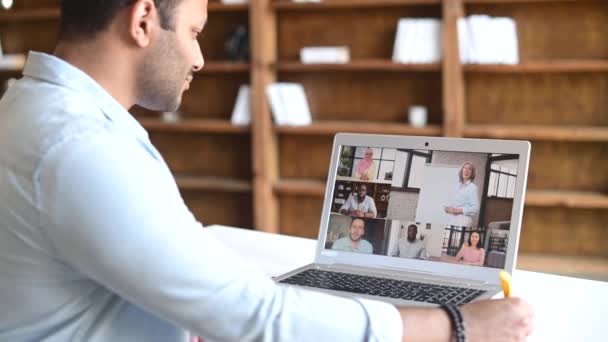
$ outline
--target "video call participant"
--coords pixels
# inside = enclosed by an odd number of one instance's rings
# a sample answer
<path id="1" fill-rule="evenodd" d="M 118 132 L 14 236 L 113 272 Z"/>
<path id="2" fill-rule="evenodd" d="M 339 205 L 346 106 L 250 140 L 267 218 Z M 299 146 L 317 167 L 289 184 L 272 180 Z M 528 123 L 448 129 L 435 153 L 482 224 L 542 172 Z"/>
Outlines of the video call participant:
<path id="1" fill-rule="evenodd" d="M 375 164 L 373 160 L 373 150 L 370 148 L 366 148 L 364 159 L 360 160 L 357 164 L 355 171 L 355 177 L 362 180 L 371 180 L 375 179 L 376 172 L 376 168 Z"/>
<path id="2" fill-rule="evenodd" d="M 472 231 L 469 236 L 468 242 L 465 242 L 456 256 L 457 261 L 464 264 L 471 265 L 483 266 L 485 258 L 485 252 L 483 248 L 479 233 L 475 231 Z"/>
<path id="3" fill-rule="evenodd" d="M 335 241 L 332 246 L 332 250 L 338 250 L 342 251 L 372 254 L 373 252 L 373 246 L 369 242 L 362 238 L 365 234 L 366 230 L 365 225 L 365 221 L 360 218 L 353 218 L 351 222 L 349 236 L 341 238 Z"/>
<path id="4" fill-rule="evenodd" d="M 473 164 L 467 161 L 461 167 L 459 174 L 459 181 L 456 185 L 456 191 L 454 192 L 454 196 L 449 206 L 444 207 L 444 211 L 449 214 L 454 216 L 455 222 L 453 225 L 460 226 L 471 227 L 473 223 L 473 219 L 479 212 L 479 207 L 478 190 L 477 186 L 473 181 L 475 178 L 475 168 Z"/>
<path id="5" fill-rule="evenodd" d="M 391 255 L 400 257 L 404 258 L 417 259 L 426 259 L 426 251 L 425 246 L 423 241 L 417 238 L 417 227 L 414 223 L 408 226 L 406 238 L 400 238 L 397 243 L 394 247 Z M 403 229 L 403 226 L 400 228 Z"/>
<path id="6" fill-rule="evenodd" d="M 367 186 L 364 184 L 360 184 L 357 193 L 352 193 L 341 207 L 339 212 L 344 215 L 359 217 L 375 218 L 377 215 L 377 211 L 374 199 L 367 195 Z"/>

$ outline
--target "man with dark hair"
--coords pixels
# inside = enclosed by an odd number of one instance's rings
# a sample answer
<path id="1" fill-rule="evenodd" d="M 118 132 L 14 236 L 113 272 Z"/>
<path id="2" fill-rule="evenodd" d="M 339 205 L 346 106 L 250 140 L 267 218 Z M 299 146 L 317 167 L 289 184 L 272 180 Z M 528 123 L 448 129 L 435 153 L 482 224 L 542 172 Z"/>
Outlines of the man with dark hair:
<path id="1" fill-rule="evenodd" d="M 406 239 L 400 238 L 395 245 L 391 254 L 392 256 L 396 256 L 404 258 L 419 259 L 427 259 L 425 245 L 423 241 L 417 238 L 418 227 L 414 224 L 410 224 L 407 229 L 407 234 Z M 401 228 L 403 231 L 403 226 Z"/>
<path id="2" fill-rule="evenodd" d="M 137 104 L 152 110 L 175 111 L 194 74 L 205 64 L 197 38 L 207 19 L 207 0 L 62 0 L 61 38 L 53 55 L 31 52 L 21 78 L 0 99 L 0 327 L 0 341 L 187 341 L 190 331 L 213 341 L 279 340 L 284 341 L 390 341 L 423 338 L 447 341 L 450 337 L 449 314 L 439 309 L 396 308 L 388 304 L 359 299 L 350 299 L 279 286 L 209 237 L 184 204 L 171 173 L 144 130 L 127 110 Z M 489 336 L 514 336 L 521 339 L 529 333 L 530 309 L 522 300 L 477 303 L 461 307 L 469 338 L 481 340 Z"/>
<path id="3" fill-rule="evenodd" d="M 357 191 L 351 194 L 340 208 L 339 212 L 344 215 L 359 217 L 375 218 L 377 215 L 377 210 L 374 199 L 370 196 L 367 195 L 367 185 L 362 183 L 363 184 L 359 184 Z"/>

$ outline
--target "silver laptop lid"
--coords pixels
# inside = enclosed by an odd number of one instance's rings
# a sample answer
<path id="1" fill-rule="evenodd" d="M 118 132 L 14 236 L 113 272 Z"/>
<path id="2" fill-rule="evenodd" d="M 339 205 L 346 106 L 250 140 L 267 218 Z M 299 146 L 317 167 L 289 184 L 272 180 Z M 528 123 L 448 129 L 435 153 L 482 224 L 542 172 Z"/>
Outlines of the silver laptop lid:
<path id="1" fill-rule="evenodd" d="M 512 272 L 515 266 L 529 162 L 530 144 L 525 141 L 516 141 L 354 134 L 337 134 L 334 141 L 316 254 L 316 262 L 322 264 L 343 264 L 413 271 L 499 284 L 498 273 L 503 269 Z"/>

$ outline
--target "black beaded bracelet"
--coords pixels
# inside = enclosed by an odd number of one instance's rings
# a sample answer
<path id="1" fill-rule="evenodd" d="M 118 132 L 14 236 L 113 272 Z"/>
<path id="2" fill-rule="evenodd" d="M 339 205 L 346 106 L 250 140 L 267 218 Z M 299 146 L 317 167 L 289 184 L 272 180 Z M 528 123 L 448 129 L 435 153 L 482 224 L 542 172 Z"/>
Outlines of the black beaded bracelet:
<path id="1" fill-rule="evenodd" d="M 440 307 L 445 310 L 449 317 L 453 327 L 453 333 L 456 342 L 466 342 L 465 333 L 465 329 L 463 317 L 461 312 L 458 306 L 451 304 L 444 304 Z"/>

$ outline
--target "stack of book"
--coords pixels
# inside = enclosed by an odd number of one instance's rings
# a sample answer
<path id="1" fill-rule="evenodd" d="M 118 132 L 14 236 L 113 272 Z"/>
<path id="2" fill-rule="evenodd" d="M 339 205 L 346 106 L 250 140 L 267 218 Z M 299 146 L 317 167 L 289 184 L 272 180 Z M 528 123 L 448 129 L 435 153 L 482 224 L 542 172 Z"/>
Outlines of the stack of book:
<path id="1" fill-rule="evenodd" d="M 266 90 L 275 123 L 278 125 L 299 126 L 310 125 L 312 121 L 311 114 L 305 92 L 303 86 L 297 83 L 273 83 L 268 86 Z"/>
<path id="2" fill-rule="evenodd" d="M 442 25 L 439 19 L 426 18 L 422 19 L 405 18 L 399 20 L 395 40 L 392 60 L 396 63 L 438 63 L 442 58 L 442 38 L 441 29 Z"/>
<path id="3" fill-rule="evenodd" d="M 511 18 L 501 17 L 491 17 L 484 15 L 474 15 L 466 18 L 459 19 L 458 24 L 458 30 L 460 57 L 462 63 L 467 64 L 519 64 L 519 59 L 518 41 L 515 21 Z"/>

